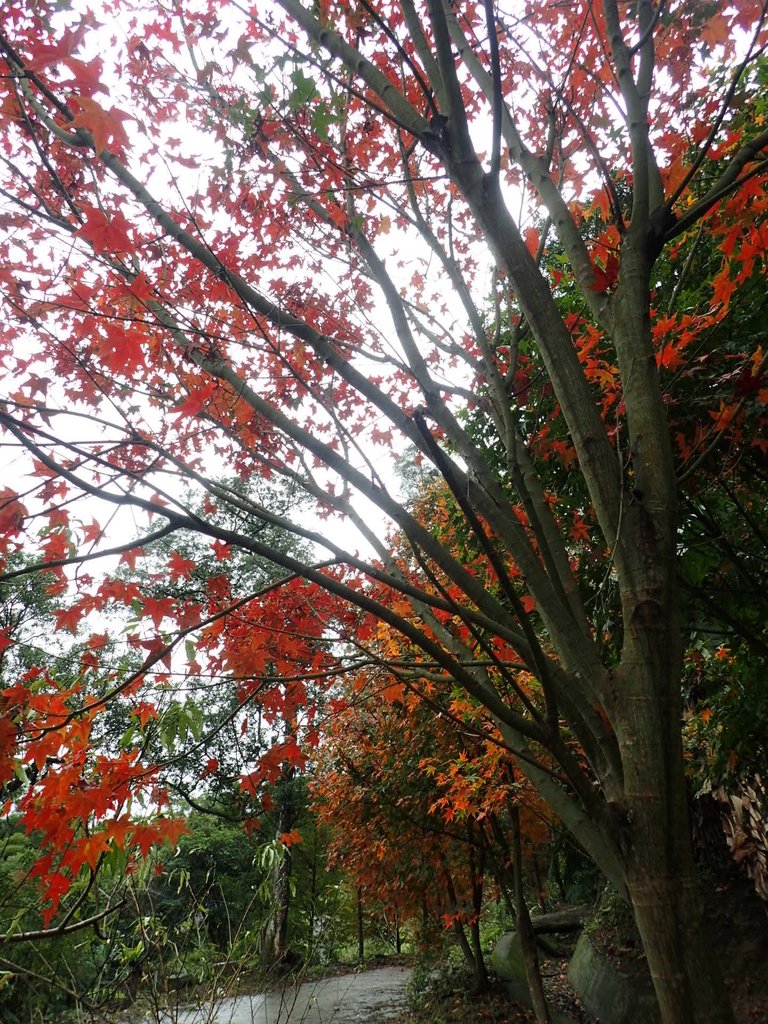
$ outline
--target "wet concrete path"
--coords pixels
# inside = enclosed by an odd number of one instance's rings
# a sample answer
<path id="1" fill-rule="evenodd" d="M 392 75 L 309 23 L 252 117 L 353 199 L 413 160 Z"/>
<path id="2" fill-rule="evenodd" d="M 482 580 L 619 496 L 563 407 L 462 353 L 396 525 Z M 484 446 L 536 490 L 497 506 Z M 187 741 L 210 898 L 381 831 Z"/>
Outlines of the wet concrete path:
<path id="1" fill-rule="evenodd" d="M 410 972 L 407 967 L 386 967 L 373 970 L 335 976 L 268 993 L 224 999 L 195 1008 L 183 1007 L 165 1014 L 162 1024 L 384 1024 L 394 1018 L 406 1002 L 405 989 Z"/>

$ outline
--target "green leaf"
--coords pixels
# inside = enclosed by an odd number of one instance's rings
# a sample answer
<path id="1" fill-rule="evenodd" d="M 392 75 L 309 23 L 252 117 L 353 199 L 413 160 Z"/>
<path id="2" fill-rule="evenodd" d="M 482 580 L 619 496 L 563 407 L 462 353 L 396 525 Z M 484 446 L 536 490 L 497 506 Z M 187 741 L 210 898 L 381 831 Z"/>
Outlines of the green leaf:
<path id="1" fill-rule="evenodd" d="M 290 76 L 294 89 L 288 98 L 288 106 L 291 111 L 295 112 L 306 105 L 309 101 L 317 95 L 317 89 L 314 80 L 305 76 L 301 69 L 296 69 Z"/>
<path id="2" fill-rule="evenodd" d="M 122 748 L 127 748 L 132 742 L 135 735 L 137 726 L 134 720 L 128 727 L 120 738 L 119 745 Z"/>
<path id="3" fill-rule="evenodd" d="M 330 125 L 336 122 L 337 118 L 328 104 L 324 103 L 320 103 L 313 110 L 311 121 L 312 128 L 322 141 L 327 142 L 331 142 L 329 131 Z"/>

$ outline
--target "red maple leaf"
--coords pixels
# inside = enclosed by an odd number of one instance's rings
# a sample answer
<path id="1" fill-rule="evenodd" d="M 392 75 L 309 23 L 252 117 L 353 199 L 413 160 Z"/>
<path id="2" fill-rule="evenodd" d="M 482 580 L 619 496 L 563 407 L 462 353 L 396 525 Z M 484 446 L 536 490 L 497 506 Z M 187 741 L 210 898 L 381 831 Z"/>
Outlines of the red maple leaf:
<path id="1" fill-rule="evenodd" d="M 114 371 L 125 371 L 132 372 L 144 365 L 144 358 L 141 346 L 143 335 L 139 330 L 125 330 L 120 325 L 111 324 L 107 334 L 98 347 L 99 356 L 108 368 Z"/>
<path id="2" fill-rule="evenodd" d="M 88 131 L 92 135 L 95 152 L 99 154 L 110 146 L 118 151 L 123 151 L 128 145 L 128 137 L 122 122 L 132 117 L 113 107 L 108 111 L 90 96 L 70 97 L 70 104 L 77 112 L 69 126 Z"/>
<path id="3" fill-rule="evenodd" d="M 101 536 L 102 532 L 102 528 L 98 522 L 92 517 L 91 523 L 82 527 L 83 531 L 83 539 L 85 543 L 95 543 Z"/>
<path id="4" fill-rule="evenodd" d="M 159 628 L 160 624 L 164 618 L 171 615 L 174 605 L 173 599 L 168 597 L 164 598 L 143 597 L 142 601 L 144 614 L 150 617 L 156 628 Z"/>
<path id="5" fill-rule="evenodd" d="M 52 44 L 39 44 L 35 46 L 30 63 L 31 67 L 38 70 L 70 57 L 84 39 L 87 31 L 87 26 L 84 22 L 76 30 L 67 29 L 63 32 L 59 42 Z"/>
<path id="6" fill-rule="evenodd" d="M 84 614 L 84 610 L 81 605 L 73 605 L 69 608 L 54 611 L 57 629 L 65 629 L 73 633 L 77 631 L 78 625 Z"/>
<path id="7" fill-rule="evenodd" d="M 0 490 L 0 533 L 14 534 L 19 532 L 27 515 L 27 509 L 18 499 L 18 493 L 7 487 Z"/>
<path id="8" fill-rule="evenodd" d="M 99 209 L 92 207 L 85 207 L 86 222 L 78 229 L 77 234 L 90 243 L 96 253 L 109 252 L 131 252 L 135 247 L 128 234 L 129 223 L 121 213 L 114 213 L 110 219 Z"/>
<path id="9" fill-rule="evenodd" d="M 175 550 L 171 555 L 167 563 L 168 568 L 170 569 L 172 578 L 179 578 L 188 579 L 196 567 L 196 562 L 190 559 L 185 558 Z"/>
<path id="10" fill-rule="evenodd" d="M 196 416 L 202 409 L 217 388 L 217 382 L 215 381 L 209 381 L 199 387 L 190 389 L 187 398 L 179 405 L 175 407 L 173 411 L 178 417 L 187 416 Z"/>

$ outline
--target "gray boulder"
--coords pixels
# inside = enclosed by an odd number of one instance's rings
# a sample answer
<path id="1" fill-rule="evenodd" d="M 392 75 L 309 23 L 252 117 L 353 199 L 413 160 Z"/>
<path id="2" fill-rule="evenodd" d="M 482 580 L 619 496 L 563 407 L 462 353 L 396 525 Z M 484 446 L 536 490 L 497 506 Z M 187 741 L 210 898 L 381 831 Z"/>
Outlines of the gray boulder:
<path id="1" fill-rule="evenodd" d="M 569 965 L 568 979 L 587 1010 L 605 1024 L 660 1024 L 660 1017 L 656 1000 L 648 979 L 623 970 L 606 957 L 595 950 L 588 934 L 584 932 L 580 937 Z"/>
<path id="2" fill-rule="evenodd" d="M 510 932 L 503 935 L 496 945 L 491 955 L 491 963 L 498 978 L 506 983 L 511 999 L 529 1006 L 532 1005 L 520 942 L 516 932 Z"/>
<path id="3" fill-rule="evenodd" d="M 511 1001 L 519 1003 L 532 1008 L 532 1001 L 527 981 L 521 946 L 516 932 L 509 932 L 502 936 L 496 945 L 491 955 L 491 963 L 498 978 L 505 983 Z M 553 1024 L 577 1024 L 572 1017 L 550 1007 L 550 1013 Z"/>

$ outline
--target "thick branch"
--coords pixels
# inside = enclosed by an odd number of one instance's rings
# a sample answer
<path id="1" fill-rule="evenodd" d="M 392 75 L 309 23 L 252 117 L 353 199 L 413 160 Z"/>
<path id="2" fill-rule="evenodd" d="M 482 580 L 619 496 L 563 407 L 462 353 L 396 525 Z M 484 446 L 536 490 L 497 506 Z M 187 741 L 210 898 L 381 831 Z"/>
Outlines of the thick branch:
<path id="1" fill-rule="evenodd" d="M 124 898 L 117 904 L 97 914 L 79 921 L 50 928 L 39 929 L 22 932 L 6 933 L 0 937 L 0 942 L 7 943 L 36 942 L 60 937 L 80 931 L 86 928 L 94 927 L 109 915 L 118 911 L 127 904 Z"/>

